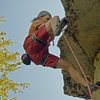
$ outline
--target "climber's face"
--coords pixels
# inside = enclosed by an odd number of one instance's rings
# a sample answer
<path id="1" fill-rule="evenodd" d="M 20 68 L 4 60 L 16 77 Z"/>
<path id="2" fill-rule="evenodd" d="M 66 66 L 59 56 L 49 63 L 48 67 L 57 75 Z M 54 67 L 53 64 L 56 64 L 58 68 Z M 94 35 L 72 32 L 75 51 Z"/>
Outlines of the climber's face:
<path id="1" fill-rule="evenodd" d="M 45 16 L 40 17 L 41 20 L 45 23 L 51 19 L 51 17 L 47 15 Z"/>

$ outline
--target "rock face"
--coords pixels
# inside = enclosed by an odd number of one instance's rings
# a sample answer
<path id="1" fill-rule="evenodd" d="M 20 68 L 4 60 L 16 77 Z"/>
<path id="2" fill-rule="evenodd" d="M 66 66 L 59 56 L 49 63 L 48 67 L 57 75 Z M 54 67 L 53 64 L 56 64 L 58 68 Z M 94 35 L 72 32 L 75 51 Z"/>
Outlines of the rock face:
<path id="1" fill-rule="evenodd" d="M 68 19 L 68 25 L 66 30 L 65 30 L 64 34 L 67 38 L 70 44 L 83 68 L 86 74 L 86 75 L 91 77 L 91 82 L 95 82 L 99 80 L 100 82 L 100 10 L 100 0 L 61 0 L 65 10 L 66 16 Z M 87 88 L 84 88 L 82 85 L 78 84 L 73 80 L 72 79 L 68 73 L 63 70 L 62 73 L 63 73 L 64 81 L 64 93 L 68 95 L 77 97 L 84 98 L 88 100 L 90 97 Z M 61 53 L 61 57 L 66 60 L 67 60 L 75 66 L 75 68 L 81 72 L 74 58 L 71 53 L 69 48 L 63 37 L 63 36 L 59 39 L 58 47 L 60 47 Z M 95 100 L 99 100 L 100 98 L 100 91 L 98 91 L 93 93 L 95 98 Z"/>

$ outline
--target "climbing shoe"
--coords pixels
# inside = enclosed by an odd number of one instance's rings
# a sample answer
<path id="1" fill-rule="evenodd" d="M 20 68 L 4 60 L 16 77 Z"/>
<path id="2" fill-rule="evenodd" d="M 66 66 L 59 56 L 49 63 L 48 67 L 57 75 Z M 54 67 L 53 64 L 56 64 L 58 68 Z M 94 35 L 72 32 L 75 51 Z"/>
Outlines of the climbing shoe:
<path id="1" fill-rule="evenodd" d="M 100 82 L 99 81 L 94 84 L 89 84 L 91 91 L 95 91 L 99 89 L 100 89 Z"/>
<path id="2" fill-rule="evenodd" d="M 64 18 L 62 18 L 60 22 L 59 22 L 55 31 L 55 36 L 59 36 L 63 28 L 67 25 L 68 22 L 65 16 Z"/>
<path id="3" fill-rule="evenodd" d="M 98 80 L 96 83 L 97 88 L 100 89 L 100 82 Z"/>

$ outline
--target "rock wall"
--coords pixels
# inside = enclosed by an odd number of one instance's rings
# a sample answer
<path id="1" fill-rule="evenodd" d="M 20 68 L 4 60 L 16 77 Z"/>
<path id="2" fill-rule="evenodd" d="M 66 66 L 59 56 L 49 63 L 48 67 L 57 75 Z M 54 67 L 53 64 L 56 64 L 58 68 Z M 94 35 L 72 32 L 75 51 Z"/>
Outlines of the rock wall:
<path id="1" fill-rule="evenodd" d="M 99 40 L 100 36 L 100 0 L 61 0 L 65 10 L 65 14 L 68 20 L 68 24 L 67 28 L 64 33 L 65 36 L 67 37 L 70 44 L 83 68 L 87 76 L 90 76 L 91 78 L 90 82 L 95 82 L 99 80 L 100 82 L 100 38 Z M 75 81 L 71 79 L 67 72 L 63 71 L 62 71 L 64 79 L 64 93 L 68 95 L 78 97 L 87 99 L 91 97 L 88 94 L 88 90 L 81 85 L 76 83 Z M 67 44 L 66 44 L 64 39 L 63 36 L 59 39 L 58 47 L 60 47 L 61 53 L 61 57 L 66 60 L 67 60 L 75 66 L 75 68 L 81 72 L 78 67 L 77 64 L 70 51 Z M 100 91 L 98 91 L 94 93 L 95 100 L 99 100 L 98 97 L 100 95 Z"/>

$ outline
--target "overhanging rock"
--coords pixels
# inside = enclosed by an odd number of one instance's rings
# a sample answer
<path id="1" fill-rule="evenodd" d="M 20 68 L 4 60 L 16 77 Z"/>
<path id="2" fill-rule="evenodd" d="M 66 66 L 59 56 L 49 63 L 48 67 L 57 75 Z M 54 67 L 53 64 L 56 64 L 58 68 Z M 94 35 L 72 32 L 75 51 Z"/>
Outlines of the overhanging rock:
<path id="1" fill-rule="evenodd" d="M 66 30 L 64 34 L 68 39 L 68 40 L 71 45 L 71 46 L 80 62 L 87 76 L 89 75 L 91 78 L 91 82 L 93 82 L 99 80 L 100 80 L 100 77 L 96 78 L 97 75 L 100 76 L 100 70 L 98 74 L 98 68 L 100 67 L 100 53 L 99 55 L 100 49 L 100 10 L 99 12 L 100 6 L 100 0 L 61 0 L 61 1 L 63 5 L 65 10 L 66 16 L 68 19 L 68 25 Z M 68 95 L 75 96 L 75 97 L 86 98 L 86 99 L 90 98 L 88 94 L 88 90 L 81 85 L 76 83 L 68 74 L 67 72 L 63 71 L 64 83 L 64 93 Z M 69 49 L 67 44 L 65 44 L 65 41 L 63 37 L 61 37 L 58 44 L 58 47 L 60 47 L 61 53 L 61 57 L 66 60 L 73 64 L 74 65 L 76 69 L 80 71 L 78 66 L 73 57 Z M 97 93 L 93 93 L 97 95 L 99 94 Z M 98 99 L 97 99 L 95 100 L 100 100 Z M 98 65 L 99 67 L 97 67 Z"/>

